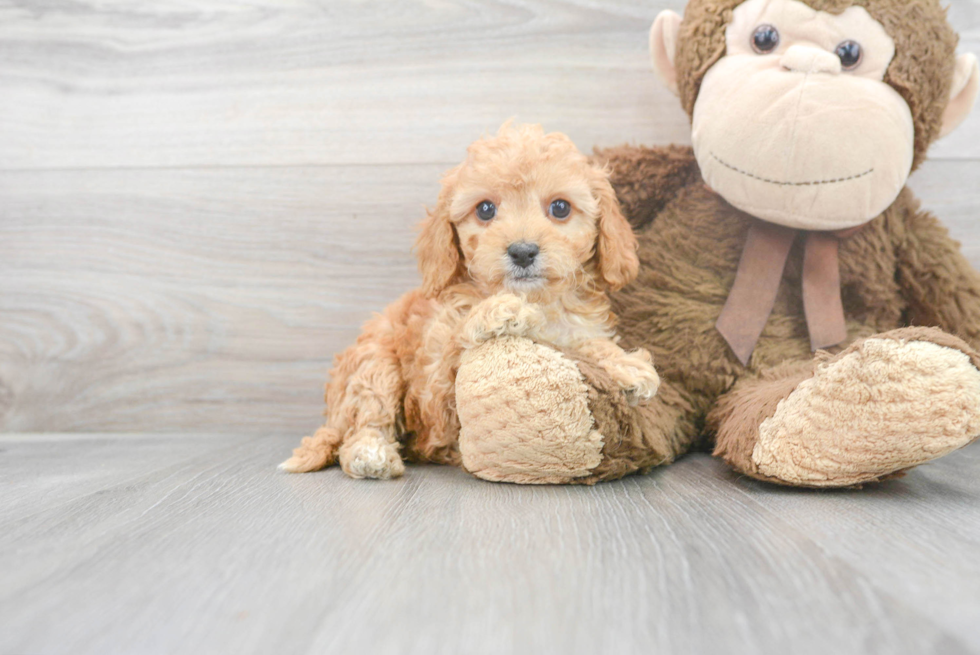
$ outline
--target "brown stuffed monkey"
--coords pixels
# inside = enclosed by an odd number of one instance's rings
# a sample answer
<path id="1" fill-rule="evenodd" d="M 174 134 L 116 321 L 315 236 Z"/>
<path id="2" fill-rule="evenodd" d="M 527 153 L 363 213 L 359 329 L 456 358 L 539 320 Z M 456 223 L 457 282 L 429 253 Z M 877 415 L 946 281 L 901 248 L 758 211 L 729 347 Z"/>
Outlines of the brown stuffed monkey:
<path id="1" fill-rule="evenodd" d="M 761 480 L 806 487 L 840 487 L 880 480 L 947 454 L 980 435 L 980 281 L 938 219 L 922 209 L 905 184 L 933 141 L 951 131 L 969 114 L 980 86 L 976 57 L 955 54 L 957 39 L 938 0 L 690 0 L 683 17 L 664 11 L 651 29 L 651 53 L 656 71 L 691 116 L 693 147 L 617 148 L 596 153 L 607 165 L 623 208 L 638 234 L 641 269 L 637 280 L 613 296 L 623 346 L 649 348 L 664 382 L 655 398 L 634 408 L 593 362 L 522 338 L 502 338 L 465 353 L 456 386 L 462 467 L 485 479 L 532 483 L 595 483 L 670 462 L 698 444 L 709 445 L 738 471 Z"/>

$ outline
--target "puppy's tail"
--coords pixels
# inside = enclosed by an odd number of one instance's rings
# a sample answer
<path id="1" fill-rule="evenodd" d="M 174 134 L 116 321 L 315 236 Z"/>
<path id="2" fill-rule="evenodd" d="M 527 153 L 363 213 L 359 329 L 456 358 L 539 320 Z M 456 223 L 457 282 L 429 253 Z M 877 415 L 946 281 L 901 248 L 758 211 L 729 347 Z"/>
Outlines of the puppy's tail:
<path id="1" fill-rule="evenodd" d="M 337 458 L 337 453 L 342 440 L 342 434 L 337 430 L 323 425 L 313 436 L 303 438 L 301 445 L 293 451 L 293 456 L 278 465 L 278 469 L 291 473 L 299 473 L 316 471 L 334 464 Z"/>

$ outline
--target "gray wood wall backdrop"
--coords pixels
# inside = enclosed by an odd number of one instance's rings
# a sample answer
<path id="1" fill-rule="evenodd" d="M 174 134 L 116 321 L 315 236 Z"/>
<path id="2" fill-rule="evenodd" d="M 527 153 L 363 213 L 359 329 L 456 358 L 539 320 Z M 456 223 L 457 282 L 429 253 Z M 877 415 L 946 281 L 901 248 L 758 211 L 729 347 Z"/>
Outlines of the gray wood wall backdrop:
<path id="1" fill-rule="evenodd" d="M 659 86 L 648 65 L 646 30 L 661 8 L 683 9 L 684 1 L 264 0 L 153 0 L 1 0 L 0 5 L 0 431 L 197 431 L 259 433 L 307 432 L 320 420 L 322 386 L 332 355 L 353 340 L 363 319 L 418 283 L 410 245 L 424 206 L 434 202 L 440 173 L 460 160 L 467 144 L 511 117 L 569 133 L 580 147 L 688 142 L 688 123 L 676 100 Z M 911 181 L 927 205 L 945 219 L 976 264 L 980 264 L 980 111 L 954 135 L 933 149 L 933 158 Z M 961 49 L 980 52 L 980 0 L 952 0 L 949 16 L 962 35 Z"/>

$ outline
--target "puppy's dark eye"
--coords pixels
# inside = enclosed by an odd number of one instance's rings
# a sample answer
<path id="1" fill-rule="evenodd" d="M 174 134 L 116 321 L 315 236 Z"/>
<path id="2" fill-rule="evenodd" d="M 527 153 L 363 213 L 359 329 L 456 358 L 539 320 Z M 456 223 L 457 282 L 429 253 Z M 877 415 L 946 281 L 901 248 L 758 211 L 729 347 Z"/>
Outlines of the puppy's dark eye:
<path id="1" fill-rule="evenodd" d="M 496 206 L 492 202 L 485 200 L 478 204 L 476 210 L 477 215 L 480 220 L 488 222 L 494 218 L 496 213 Z"/>
<path id="2" fill-rule="evenodd" d="M 842 70 L 853 70 L 860 64 L 863 58 L 863 52 L 860 44 L 852 40 L 848 40 L 839 44 L 834 53 L 841 59 Z"/>
<path id="3" fill-rule="evenodd" d="M 569 202 L 563 199 L 557 199 L 552 202 L 550 206 L 550 212 L 551 216 L 559 220 L 567 218 L 570 214 L 571 210 L 571 206 Z"/>
<path id="4" fill-rule="evenodd" d="M 773 25 L 765 24 L 756 28 L 752 37 L 752 46 L 755 52 L 762 54 L 771 52 L 778 47 L 780 38 L 777 30 Z"/>

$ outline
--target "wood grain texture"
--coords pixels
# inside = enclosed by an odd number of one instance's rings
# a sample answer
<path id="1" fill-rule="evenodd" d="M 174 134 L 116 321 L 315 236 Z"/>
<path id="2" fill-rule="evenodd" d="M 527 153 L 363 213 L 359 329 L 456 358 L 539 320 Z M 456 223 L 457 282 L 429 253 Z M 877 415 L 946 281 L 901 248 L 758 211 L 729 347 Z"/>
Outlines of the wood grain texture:
<path id="1" fill-rule="evenodd" d="M 310 432 L 320 420 L 322 387 L 332 355 L 353 341 L 363 320 L 418 282 L 410 250 L 414 226 L 434 202 L 441 173 L 460 159 L 466 145 L 510 116 L 568 132 L 583 150 L 622 143 L 687 142 L 688 124 L 675 99 L 660 87 L 648 67 L 646 31 L 661 8 L 682 9 L 684 0 L 608 1 L 423 2 L 268 0 L 134 3 L 115 0 L 0 1 L 0 431 L 201 431 L 251 435 Z M 980 264 L 980 184 L 980 111 L 933 152 L 934 159 L 912 178 L 912 186 L 961 239 L 971 260 Z M 949 17 L 962 35 L 962 49 L 980 50 L 980 0 L 953 0 Z"/>
<path id="2" fill-rule="evenodd" d="M 322 409 L 322 388 L 332 354 L 353 341 L 363 320 L 418 282 L 410 250 L 415 224 L 424 215 L 423 198 L 436 196 L 440 166 L 411 167 L 325 167 L 309 169 L 201 169 L 191 170 L 7 173 L 0 180 L 5 216 L 0 225 L 0 384 L 0 425 L 8 430 L 54 431 L 207 429 L 255 433 L 282 430 L 296 433 L 315 428 Z"/>
<path id="3" fill-rule="evenodd" d="M 124 457 L 118 456 L 119 440 L 114 436 L 45 433 L 25 435 L 6 435 L 0 445 L 0 457 L 17 465 L 0 465 L 3 473 L 0 484 L 2 490 L 4 509 L 0 518 L 0 530 L 5 522 L 18 520 L 44 509 L 113 487 L 141 480 L 148 470 L 155 470 L 203 455 L 221 447 L 241 444 L 257 437 L 242 437 L 235 435 L 211 436 L 207 439 L 198 439 L 193 435 L 168 435 L 164 438 L 152 435 L 128 435 Z"/>
<path id="4" fill-rule="evenodd" d="M 298 164 L 456 162 L 466 144 L 511 116 L 568 133 L 576 142 L 587 145 L 688 142 L 688 123 L 675 98 L 659 86 L 650 69 L 646 33 L 660 9 L 683 10 L 684 0 L 540 0 L 494 1 L 276 0 L 131 3 L 124 0 L 32 1 L 0 3 L 0 169 L 286 165 Z M 961 49 L 980 52 L 980 0 L 951 0 L 950 19 L 962 35 Z M 952 140 L 937 147 L 936 157 L 980 157 L 980 116 L 973 115 Z"/>
<path id="5" fill-rule="evenodd" d="M 238 434 L 305 433 L 315 428 L 322 410 L 322 386 L 333 354 L 353 342 L 362 321 L 419 282 L 410 246 L 426 203 L 435 202 L 441 165 L 298 168 L 7 172 L 0 175 L 0 316 L 0 429 L 11 431 L 170 431 L 182 429 L 234 432 Z M 931 162 L 913 177 L 912 186 L 949 225 L 975 264 L 980 264 L 979 188 L 980 162 Z"/>
<path id="6" fill-rule="evenodd" d="M 0 506 L 0 653 L 340 653 L 702 653 L 903 654 L 980 652 L 980 480 L 980 446 L 973 446 L 898 480 L 860 491 L 818 493 L 777 488 L 734 476 L 722 462 L 698 453 L 653 473 L 591 488 L 525 487 L 486 483 L 453 468 L 409 467 L 406 478 L 390 482 L 352 481 L 337 470 L 291 477 L 273 470 L 293 440 L 274 436 L 236 443 L 198 433 L 193 439 L 154 435 L 95 435 L 85 438 L 0 436 L 0 480 L 19 475 L 23 491 L 73 483 L 73 477 L 47 463 L 92 445 L 83 462 L 101 461 L 113 473 L 69 496 L 51 496 L 26 513 Z M 150 438 L 171 454 L 155 463 L 144 456 Z"/>

